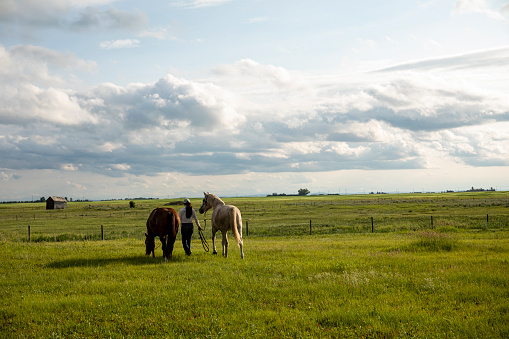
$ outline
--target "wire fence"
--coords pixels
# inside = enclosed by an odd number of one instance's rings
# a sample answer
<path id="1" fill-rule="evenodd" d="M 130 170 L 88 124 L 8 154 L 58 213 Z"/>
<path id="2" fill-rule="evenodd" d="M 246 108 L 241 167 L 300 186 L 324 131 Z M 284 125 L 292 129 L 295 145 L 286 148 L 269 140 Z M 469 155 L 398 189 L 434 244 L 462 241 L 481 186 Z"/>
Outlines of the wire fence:
<path id="1" fill-rule="evenodd" d="M 251 219 L 243 221 L 243 237 L 280 236 L 299 236 L 356 233 L 382 233 L 408 231 L 429 230 L 448 231 L 509 229 L 509 214 L 502 214 L 490 215 L 479 215 L 457 216 L 451 219 L 444 216 L 407 216 L 403 218 L 385 217 L 360 217 L 352 219 L 330 218 L 318 218 L 289 223 L 274 221 L 270 222 Z M 58 223 L 56 218 L 51 219 L 54 223 L 43 222 L 31 222 L 27 224 L 14 226 L 0 232 L 1 240 L 7 240 L 23 242 L 48 242 L 98 240 L 112 240 L 126 238 L 143 239 L 146 228 L 145 223 L 130 222 L 120 223 L 116 222 L 112 223 L 97 216 L 84 216 L 72 220 L 71 225 Z M 200 223 L 204 230 L 204 236 L 209 239 L 212 235 L 210 219 L 202 219 Z M 84 218 L 89 218 L 87 223 L 80 223 Z M 199 236 L 196 227 L 194 237 Z M 28 218 L 19 218 L 18 222 L 24 220 Z"/>
<path id="2" fill-rule="evenodd" d="M 241 199 L 233 202 L 241 211 L 243 219 L 243 237 L 276 236 L 298 236 L 355 233 L 381 233 L 433 229 L 441 231 L 486 230 L 509 229 L 509 194 L 500 197 L 488 198 L 407 198 L 403 197 L 381 198 L 356 197 L 340 200 L 334 200 L 260 201 L 255 202 Z M 0 207 L 0 241 L 35 242 L 45 241 L 110 240 L 125 238 L 144 239 L 147 218 L 152 210 L 159 202 L 140 204 L 135 208 L 128 208 L 123 205 L 110 205 L 100 202 L 92 204 L 68 204 L 69 208 L 64 210 L 47 210 L 41 205 L 23 206 L 16 208 Z M 205 228 L 204 236 L 209 239 L 212 235 L 211 230 L 210 211 L 209 214 L 199 215 L 201 225 Z M 194 238 L 199 237 L 196 228 Z"/>

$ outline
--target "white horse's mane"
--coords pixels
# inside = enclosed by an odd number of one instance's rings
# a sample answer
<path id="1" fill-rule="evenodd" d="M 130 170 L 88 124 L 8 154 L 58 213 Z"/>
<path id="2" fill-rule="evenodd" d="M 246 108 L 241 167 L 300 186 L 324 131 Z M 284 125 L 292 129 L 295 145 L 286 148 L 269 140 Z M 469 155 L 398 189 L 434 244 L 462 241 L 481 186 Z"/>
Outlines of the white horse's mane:
<path id="1" fill-rule="evenodd" d="M 207 193 L 204 192 L 206 195 L 211 196 L 216 200 L 217 200 L 223 203 L 224 205 L 224 201 L 216 195 L 212 193 L 207 192 Z"/>

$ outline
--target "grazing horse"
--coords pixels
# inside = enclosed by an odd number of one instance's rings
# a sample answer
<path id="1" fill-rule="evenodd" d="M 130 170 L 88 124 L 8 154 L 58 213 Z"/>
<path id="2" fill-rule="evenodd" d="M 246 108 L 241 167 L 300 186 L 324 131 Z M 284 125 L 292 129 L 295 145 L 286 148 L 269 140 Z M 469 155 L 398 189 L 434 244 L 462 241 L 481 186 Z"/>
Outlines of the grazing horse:
<path id="1" fill-rule="evenodd" d="M 213 254 L 217 254 L 215 243 L 215 234 L 219 229 L 222 233 L 222 240 L 223 256 L 227 257 L 228 242 L 227 235 L 227 231 L 231 229 L 240 248 L 241 258 L 244 259 L 242 233 L 242 223 L 241 214 L 238 208 L 232 205 L 227 205 L 216 195 L 204 192 L 205 197 L 199 211 L 202 214 L 212 208 L 213 210 L 211 219 L 212 225 L 212 232 Z"/>
<path id="2" fill-rule="evenodd" d="M 156 208 L 151 213 L 147 221 L 147 230 L 145 243 L 146 245 L 146 255 L 150 255 L 151 252 L 153 257 L 155 257 L 154 248 L 155 250 L 155 237 L 158 236 L 162 244 L 163 256 L 167 262 L 171 258 L 175 240 L 180 224 L 180 219 L 177 212 L 172 208 Z"/>

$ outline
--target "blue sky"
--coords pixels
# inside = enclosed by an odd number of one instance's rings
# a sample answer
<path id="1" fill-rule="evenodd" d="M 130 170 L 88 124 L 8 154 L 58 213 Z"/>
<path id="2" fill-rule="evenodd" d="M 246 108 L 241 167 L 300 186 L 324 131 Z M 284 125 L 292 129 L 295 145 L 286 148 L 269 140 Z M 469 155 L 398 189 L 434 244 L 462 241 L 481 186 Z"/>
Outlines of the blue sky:
<path id="1" fill-rule="evenodd" d="M 29 0 L 3 0 L 0 4 L 0 200 L 14 200 L 53 195 L 89 199 L 198 196 L 205 190 L 222 196 L 281 193 L 296 193 L 299 188 L 328 193 L 431 191 L 479 187 L 509 190 L 509 1 L 472 0 L 388 1 L 331 1 L 197 0 L 193 1 Z"/>

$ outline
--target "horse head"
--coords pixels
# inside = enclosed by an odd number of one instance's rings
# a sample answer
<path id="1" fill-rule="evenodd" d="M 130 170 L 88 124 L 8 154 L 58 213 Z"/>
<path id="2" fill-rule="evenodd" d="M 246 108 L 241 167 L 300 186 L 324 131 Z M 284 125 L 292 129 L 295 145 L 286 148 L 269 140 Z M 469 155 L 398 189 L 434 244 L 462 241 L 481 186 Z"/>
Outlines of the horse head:
<path id="1" fill-rule="evenodd" d="M 202 192 L 204 193 L 204 198 L 201 206 L 199 209 L 200 214 L 202 214 L 206 212 L 211 208 L 213 207 L 212 202 L 213 202 L 212 195 L 209 193 Z"/>
<path id="2" fill-rule="evenodd" d="M 154 237 L 150 237 L 147 233 L 145 233 L 146 237 L 145 243 L 146 247 L 146 255 L 149 255 L 154 252 L 155 246 L 155 241 Z"/>

